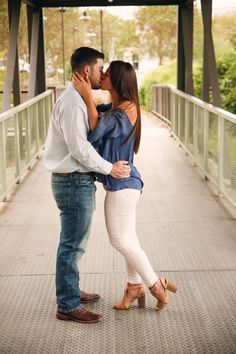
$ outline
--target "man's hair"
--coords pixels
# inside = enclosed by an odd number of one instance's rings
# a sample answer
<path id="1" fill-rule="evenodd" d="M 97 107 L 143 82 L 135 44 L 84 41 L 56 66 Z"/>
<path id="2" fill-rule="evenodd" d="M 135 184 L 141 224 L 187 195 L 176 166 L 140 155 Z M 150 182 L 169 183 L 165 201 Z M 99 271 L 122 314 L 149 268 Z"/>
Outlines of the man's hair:
<path id="1" fill-rule="evenodd" d="M 80 69 L 85 65 L 93 66 L 97 61 L 97 59 L 104 59 L 104 54 L 95 49 L 88 47 L 80 47 L 74 51 L 71 57 L 71 64 L 72 72 L 74 72 Z"/>

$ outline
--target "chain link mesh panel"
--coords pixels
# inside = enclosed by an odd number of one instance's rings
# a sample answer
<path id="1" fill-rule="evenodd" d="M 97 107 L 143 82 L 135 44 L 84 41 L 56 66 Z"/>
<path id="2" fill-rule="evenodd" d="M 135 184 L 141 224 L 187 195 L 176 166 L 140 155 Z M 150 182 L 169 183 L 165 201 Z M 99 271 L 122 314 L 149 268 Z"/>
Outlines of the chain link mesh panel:
<path id="1" fill-rule="evenodd" d="M 28 137 L 28 130 L 27 113 L 27 109 L 25 109 L 18 113 L 19 125 L 19 144 L 20 152 L 19 150 L 20 158 L 20 170 L 21 172 L 29 161 L 29 156 L 28 151 L 29 151 L 27 135 Z"/>
<path id="2" fill-rule="evenodd" d="M 194 114 L 193 116 L 194 111 L 194 107 L 192 102 L 188 102 L 187 100 L 187 110 L 186 115 L 187 131 L 186 129 L 187 136 L 186 138 L 187 148 L 193 156 L 194 150 L 193 146 L 194 132 Z"/>
<path id="3" fill-rule="evenodd" d="M 179 103 L 178 101 L 179 108 L 178 113 L 179 111 L 179 138 L 183 143 L 185 140 L 185 102 L 184 98 L 180 97 L 179 98 Z"/>
<path id="4" fill-rule="evenodd" d="M 222 193 L 236 206 L 236 116 L 226 111 L 219 109 L 200 100 L 186 94 L 170 86 L 154 85 L 153 98 L 156 105 L 159 97 L 165 97 L 165 99 L 161 100 L 161 105 L 154 108 L 155 113 L 161 117 L 169 112 L 169 116 L 164 116 L 165 120 L 171 122 L 171 129 L 173 134 L 186 149 L 200 168 L 204 171 L 206 176 L 214 182 L 218 187 L 218 191 Z M 168 96 L 170 100 L 167 107 L 162 107 L 168 104 L 165 96 L 167 87 L 169 90 Z M 218 126 L 223 119 L 223 132 Z M 170 112 L 167 108 L 170 107 Z"/>
<path id="5" fill-rule="evenodd" d="M 39 145 L 41 146 L 44 142 L 46 137 L 45 130 L 45 113 L 44 102 L 42 101 L 38 103 L 38 118 L 39 136 Z"/>
<path id="6" fill-rule="evenodd" d="M 7 185 L 10 185 L 15 180 L 16 176 L 16 157 L 17 159 L 16 152 L 16 133 L 15 122 L 16 116 L 14 115 L 8 119 L 5 123 L 6 143 L 6 181 Z"/>
<path id="7" fill-rule="evenodd" d="M 200 107 L 196 106 L 195 109 L 195 126 L 196 132 L 195 137 L 196 135 L 195 150 L 195 157 L 198 164 L 203 165 L 204 157 L 204 109 Z"/>
<path id="8" fill-rule="evenodd" d="M 207 171 L 214 181 L 217 182 L 218 178 L 218 119 L 217 115 L 211 112 L 209 112 L 209 116 L 208 139 L 208 156 Z"/>
<path id="9" fill-rule="evenodd" d="M 36 154 L 37 150 L 37 109 L 36 104 L 33 104 L 33 105 L 29 107 L 29 114 L 30 132 L 30 158 L 31 158 Z"/>
<path id="10" fill-rule="evenodd" d="M 9 111 L 5 112 L 0 115 L 0 200 L 3 200 L 14 184 L 20 177 L 25 168 L 29 165 L 32 160 L 44 144 L 52 110 L 52 91 L 48 91 L 35 98 L 26 106 L 25 104 L 15 107 Z"/>
<path id="11" fill-rule="evenodd" d="M 223 185 L 224 193 L 230 196 L 231 200 L 236 204 L 236 124 L 230 121 L 224 120 L 224 138 L 223 161 Z"/>

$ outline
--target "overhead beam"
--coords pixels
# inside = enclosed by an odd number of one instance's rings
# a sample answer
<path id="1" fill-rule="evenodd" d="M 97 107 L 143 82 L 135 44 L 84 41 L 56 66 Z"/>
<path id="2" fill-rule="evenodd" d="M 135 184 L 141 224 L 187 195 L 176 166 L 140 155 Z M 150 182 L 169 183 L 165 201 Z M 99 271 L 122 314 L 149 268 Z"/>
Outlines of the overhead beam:
<path id="1" fill-rule="evenodd" d="M 101 6 L 140 6 L 144 5 L 146 6 L 155 5 L 159 6 L 160 5 L 182 5 L 186 4 L 189 0 L 115 0 L 111 2 L 107 0 L 86 0 L 88 1 L 80 0 L 23 0 L 27 3 L 39 7 L 78 7 Z"/>

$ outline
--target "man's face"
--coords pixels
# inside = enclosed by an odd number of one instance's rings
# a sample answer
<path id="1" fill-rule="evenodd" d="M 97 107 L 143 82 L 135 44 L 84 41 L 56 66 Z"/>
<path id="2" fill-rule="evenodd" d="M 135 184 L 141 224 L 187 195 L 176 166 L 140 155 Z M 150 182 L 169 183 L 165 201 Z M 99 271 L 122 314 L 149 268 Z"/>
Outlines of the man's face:
<path id="1" fill-rule="evenodd" d="M 88 75 L 89 78 L 91 83 L 92 89 L 99 89 L 101 84 L 101 80 L 103 71 L 103 60 L 99 58 L 96 63 L 90 69 L 90 71 Z"/>

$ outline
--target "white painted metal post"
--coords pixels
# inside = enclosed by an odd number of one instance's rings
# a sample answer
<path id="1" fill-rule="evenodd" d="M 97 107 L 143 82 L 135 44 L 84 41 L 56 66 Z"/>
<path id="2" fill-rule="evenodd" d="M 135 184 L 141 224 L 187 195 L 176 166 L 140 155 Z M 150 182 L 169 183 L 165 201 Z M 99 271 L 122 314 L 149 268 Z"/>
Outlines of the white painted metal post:
<path id="1" fill-rule="evenodd" d="M 15 118 L 15 139 L 16 157 L 16 177 L 19 177 L 20 175 L 20 138 L 19 133 L 20 135 L 19 126 L 19 115 L 20 114 L 16 113 Z M 18 183 L 20 183 L 20 177 L 17 182 Z"/>
<path id="2" fill-rule="evenodd" d="M 39 153 L 39 146 L 40 146 L 39 141 L 39 113 L 38 104 L 40 103 L 36 102 L 35 105 L 35 109 L 36 115 L 35 120 L 36 118 L 36 148 L 38 153 Z M 37 158 L 39 158 L 39 154 L 38 155 L 37 153 Z"/>
<path id="3" fill-rule="evenodd" d="M 178 119 L 178 126 L 177 130 L 178 128 L 177 135 L 178 139 L 180 139 L 180 114 L 181 110 L 180 107 L 180 103 L 181 101 L 180 96 L 177 96 L 177 100 L 178 108 L 177 110 L 178 114 L 177 113 Z"/>
<path id="4" fill-rule="evenodd" d="M 218 118 L 218 154 L 219 158 L 218 163 L 218 194 L 221 195 L 221 193 L 223 190 L 223 172 L 224 146 L 224 118 L 219 115 Z"/>
<path id="5" fill-rule="evenodd" d="M 187 148 L 188 144 L 188 139 L 189 123 L 189 102 L 185 99 L 184 98 L 185 106 L 185 137 L 184 142 L 185 140 L 185 145 Z"/>
<path id="6" fill-rule="evenodd" d="M 209 110 L 208 112 L 205 108 L 204 110 L 204 170 L 206 173 L 207 175 L 208 171 L 208 152 L 209 132 Z M 205 179 L 207 179 L 207 177 L 205 174 Z"/>
<path id="7" fill-rule="evenodd" d="M 32 160 L 31 159 L 31 130 L 30 113 L 30 107 L 28 107 L 27 110 L 27 132 L 28 130 L 27 137 L 27 147 L 28 161 Z M 29 165 L 29 169 L 31 169 L 31 165 Z"/>
<path id="8" fill-rule="evenodd" d="M 197 150 L 198 138 L 197 133 L 198 135 L 197 128 L 197 121 L 196 112 L 197 108 L 195 104 L 193 106 L 193 154 L 194 162 L 194 166 L 197 166 Z"/>
<path id="9" fill-rule="evenodd" d="M 6 140 L 5 127 L 5 123 L 4 119 L 1 123 L 0 121 L 0 155 L 1 159 L 0 160 L 0 182 L 2 186 L 1 196 L 2 194 L 3 196 L 6 191 L 7 186 L 6 177 Z M 7 198 L 3 199 L 5 201 L 6 199 Z"/>

